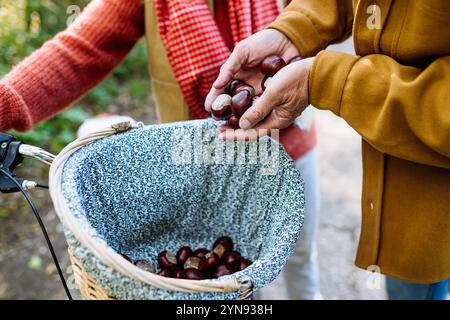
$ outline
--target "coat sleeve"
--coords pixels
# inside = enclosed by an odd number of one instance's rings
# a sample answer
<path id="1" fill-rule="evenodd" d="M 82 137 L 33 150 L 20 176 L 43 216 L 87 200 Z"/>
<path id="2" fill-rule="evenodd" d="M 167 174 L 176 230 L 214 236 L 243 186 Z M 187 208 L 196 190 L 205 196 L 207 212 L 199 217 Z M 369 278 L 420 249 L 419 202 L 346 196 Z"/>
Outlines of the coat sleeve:
<path id="1" fill-rule="evenodd" d="M 338 43 L 348 38 L 351 34 L 354 14 L 351 0 L 293 0 L 282 12 L 279 16 L 268 28 L 276 29 L 286 35 L 294 44 L 303 58 L 314 56 L 320 51 L 326 48 L 329 44 Z"/>
<path id="2" fill-rule="evenodd" d="M 13 128 L 19 130 L 26 130 L 31 128 L 34 124 L 51 116 L 74 102 L 108 75 L 123 59 L 132 48 L 144 32 L 144 12 L 143 5 L 140 0 L 117 1 L 113 0 L 93 0 L 85 9 L 81 15 L 64 31 L 58 34 L 11 70 L 0 82 L 0 130 L 7 130 Z"/>
<path id="3" fill-rule="evenodd" d="M 450 169 L 450 56 L 439 57 L 423 69 L 402 65 L 389 56 L 376 54 L 360 57 L 329 51 L 322 51 L 317 57 L 312 69 L 309 85 L 310 103 L 319 108 L 329 110 L 343 118 L 370 144 L 381 152 L 410 161 Z"/>

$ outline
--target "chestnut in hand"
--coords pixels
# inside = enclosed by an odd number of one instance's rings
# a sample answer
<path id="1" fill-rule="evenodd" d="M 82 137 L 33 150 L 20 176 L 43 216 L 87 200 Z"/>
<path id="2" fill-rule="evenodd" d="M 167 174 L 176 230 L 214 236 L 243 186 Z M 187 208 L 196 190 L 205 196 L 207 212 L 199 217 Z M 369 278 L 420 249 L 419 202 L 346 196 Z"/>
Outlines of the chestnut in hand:
<path id="1" fill-rule="evenodd" d="M 155 273 L 155 269 L 151 263 L 149 261 L 145 260 L 138 260 L 134 262 L 135 265 L 141 269 L 148 272 Z"/>
<path id="2" fill-rule="evenodd" d="M 172 277 L 173 274 L 171 269 L 169 268 L 162 268 L 162 269 L 158 274 L 165 277 Z"/>
<path id="3" fill-rule="evenodd" d="M 252 95 L 250 96 L 254 96 L 256 92 L 255 93 L 255 89 L 251 86 L 245 83 L 240 83 L 242 84 L 237 85 L 235 89 L 232 94 L 233 96 L 242 91 L 247 90 Z"/>
<path id="4" fill-rule="evenodd" d="M 296 56 L 292 58 L 288 63 L 288 64 L 296 62 L 302 60 L 301 56 Z"/>
<path id="5" fill-rule="evenodd" d="M 203 258 L 206 254 L 210 252 L 208 249 L 204 248 L 200 248 L 195 250 L 193 255 L 199 258 Z"/>
<path id="6" fill-rule="evenodd" d="M 238 79 L 233 79 L 230 83 L 228 89 L 228 93 L 232 96 L 236 93 L 234 92 L 236 88 L 239 84 L 243 84 L 244 82 Z"/>
<path id="7" fill-rule="evenodd" d="M 197 269 L 192 268 L 188 268 L 184 270 L 183 271 L 183 277 L 184 279 L 195 280 L 202 280 L 206 278 L 203 272 L 202 272 Z"/>
<path id="8" fill-rule="evenodd" d="M 232 115 L 227 118 L 227 124 L 230 128 L 235 129 L 239 129 L 239 118 L 233 115 Z"/>
<path id="9" fill-rule="evenodd" d="M 222 257 L 223 264 L 224 263 L 234 268 L 235 267 L 237 266 L 241 259 L 241 257 L 237 252 L 233 251 L 228 251 L 227 253 L 226 251 Z"/>
<path id="10" fill-rule="evenodd" d="M 203 271 L 207 271 L 212 269 L 216 267 L 219 263 L 220 258 L 219 257 L 215 252 L 211 252 L 207 254 L 202 258 L 201 259 L 199 265 L 199 270 Z"/>
<path id="11" fill-rule="evenodd" d="M 188 258 L 184 264 L 184 269 L 188 269 L 191 268 L 195 269 L 199 269 L 200 260 L 201 260 L 200 258 L 193 256 L 192 256 Z"/>
<path id="12" fill-rule="evenodd" d="M 231 109 L 233 113 L 233 115 L 239 118 L 244 114 L 251 105 L 252 100 L 252 96 L 249 91 L 245 90 L 238 92 L 237 94 L 232 97 L 231 104 Z"/>
<path id="13" fill-rule="evenodd" d="M 263 74 L 269 77 L 271 77 L 275 75 L 279 70 L 286 66 L 286 63 L 280 56 L 274 55 L 266 57 L 266 58 L 261 62 L 260 69 Z"/>
<path id="14" fill-rule="evenodd" d="M 238 271 L 242 271 L 243 270 L 252 264 L 252 262 L 248 259 L 242 258 L 239 263 L 238 267 Z"/>
<path id="15" fill-rule="evenodd" d="M 222 265 L 219 265 L 212 275 L 213 278 L 218 278 L 222 276 L 233 274 L 234 271 L 232 267 L 228 265 L 224 264 L 220 264 Z"/>
<path id="16" fill-rule="evenodd" d="M 220 94 L 215 100 L 212 105 L 211 110 L 211 111 L 214 116 L 215 117 L 220 119 L 224 118 L 231 113 L 231 101 L 232 99 L 230 95 L 226 94 Z"/>
<path id="17" fill-rule="evenodd" d="M 167 251 L 163 251 L 158 254 L 157 260 L 161 268 L 172 268 L 176 266 L 177 264 L 177 260 L 175 256 L 169 252 Z"/>
<path id="18" fill-rule="evenodd" d="M 193 253 L 190 247 L 186 246 L 183 246 L 177 251 L 176 256 L 177 263 L 180 265 L 183 265 L 186 261 L 187 259 L 193 255 Z"/>

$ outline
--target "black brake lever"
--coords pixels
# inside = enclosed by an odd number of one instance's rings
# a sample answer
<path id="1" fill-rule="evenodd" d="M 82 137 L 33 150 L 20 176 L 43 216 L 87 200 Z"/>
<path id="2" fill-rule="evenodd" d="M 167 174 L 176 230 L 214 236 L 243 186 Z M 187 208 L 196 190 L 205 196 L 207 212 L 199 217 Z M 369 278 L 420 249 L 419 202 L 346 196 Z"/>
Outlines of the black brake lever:
<path id="1" fill-rule="evenodd" d="M 0 132 L 0 168 L 8 172 L 11 176 L 16 177 L 14 173 L 14 169 L 24 160 L 23 156 L 19 153 L 19 149 L 22 142 L 18 141 L 16 138 L 11 135 L 4 133 Z M 0 192 L 5 193 L 12 193 L 21 191 L 15 183 L 2 172 L 0 170 Z M 17 182 L 23 184 L 24 180 L 22 179 L 16 178 Z"/>

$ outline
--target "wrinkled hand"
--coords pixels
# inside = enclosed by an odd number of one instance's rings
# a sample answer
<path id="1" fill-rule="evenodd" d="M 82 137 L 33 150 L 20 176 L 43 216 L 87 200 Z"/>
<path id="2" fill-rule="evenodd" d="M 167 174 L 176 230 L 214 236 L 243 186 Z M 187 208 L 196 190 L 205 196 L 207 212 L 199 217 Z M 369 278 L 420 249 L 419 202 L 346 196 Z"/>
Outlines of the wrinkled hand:
<path id="1" fill-rule="evenodd" d="M 222 132 L 219 138 L 230 140 L 240 140 L 255 139 L 260 136 L 270 134 L 271 130 L 276 129 L 282 129 L 287 127 L 294 122 L 297 117 L 302 113 L 309 104 L 308 85 L 310 71 L 315 58 L 308 58 L 303 60 L 292 63 L 283 68 L 272 78 L 261 97 L 257 102 L 243 114 L 240 120 L 240 127 L 243 129 L 233 130 L 225 125 L 218 128 Z"/>
<path id="2" fill-rule="evenodd" d="M 221 126 L 219 130 L 224 131 L 219 137 L 223 139 L 239 140 L 252 139 L 270 133 L 270 129 L 281 129 L 288 126 L 301 114 L 308 104 L 308 79 L 313 60 L 309 58 L 288 65 L 277 73 L 270 81 L 260 99 L 244 113 L 240 120 L 240 127 L 244 129 L 233 130 L 225 125 Z M 277 30 L 271 29 L 266 29 L 251 36 L 238 44 L 228 59 L 221 68 L 220 73 L 205 101 L 206 110 L 210 113 L 212 103 L 218 95 L 226 92 L 229 82 L 233 79 L 239 79 L 253 86 L 258 94 L 262 93 L 261 84 L 264 76 L 259 69 L 260 62 L 269 55 L 280 55 L 285 61 L 289 61 L 294 57 L 299 55 L 298 51 L 289 39 Z M 247 130 L 252 128 L 257 130 Z"/>

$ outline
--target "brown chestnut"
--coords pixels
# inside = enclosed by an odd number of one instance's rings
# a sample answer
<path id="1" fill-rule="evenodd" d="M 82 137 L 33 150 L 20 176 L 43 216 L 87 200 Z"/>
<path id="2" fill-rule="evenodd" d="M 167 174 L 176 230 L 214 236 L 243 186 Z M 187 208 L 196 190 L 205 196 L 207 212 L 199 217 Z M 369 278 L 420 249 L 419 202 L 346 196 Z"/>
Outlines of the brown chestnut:
<path id="1" fill-rule="evenodd" d="M 242 84 L 237 85 L 235 89 L 232 94 L 233 96 L 242 91 L 247 90 L 252 95 L 250 96 L 254 96 L 256 92 L 255 93 L 255 89 L 251 86 L 245 83 L 240 83 Z"/>
<path id="2" fill-rule="evenodd" d="M 183 271 L 183 277 L 184 279 L 197 280 L 202 280 L 206 278 L 203 272 L 193 268 L 188 268 L 184 270 Z"/>
<path id="3" fill-rule="evenodd" d="M 134 262 L 135 265 L 141 269 L 148 272 L 155 273 L 155 269 L 151 263 L 149 261 L 145 260 L 138 260 Z"/>
<path id="4" fill-rule="evenodd" d="M 199 270 L 203 271 L 207 271 L 212 269 L 216 267 L 219 263 L 220 258 L 219 257 L 215 252 L 211 252 L 207 254 L 202 258 L 201 259 L 199 265 Z"/>
<path id="5" fill-rule="evenodd" d="M 165 277 L 172 277 L 173 275 L 172 269 L 168 268 L 162 268 L 162 269 L 158 274 Z"/>
<path id="6" fill-rule="evenodd" d="M 238 271 L 242 271 L 243 270 L 252 264 L 252 262 L 248 259 L 242 258 L 239 263 L 238 267 Z"/>
<path id="7" fill-rule="evenodd" d="M 180 279 L 184 277 L 184 269 L 178 267 L 174 269 L 173 274 L 172 274 L 174 278 L 178 278 Z"/>
<path id="8" fill-rule="evenodd" d="M 280 56 L 274 55 L 266 57 L 261 63 L 260 68 L 260 69 L 263 74 L 270 77 L 274 76 L 279 70 L 286 66 L 286 63 Z"/>
<path id="9" fill-rule="evenodd" d="M 268 86 L 269 85 L 272 78 L 273 77 L 265 77 L 262 82 L 261 85 L 262 90 L 264 91 Z"/>
<path id="10" fill-rule="evenodd" d="M 227 124 L 230 128 L 235 129 L 239 129 L 239 118 L 233 115 L 232 115 L 227 118 Z"/>
<path id="11" fill-rule="evenodd" d="M 130 262 L 132 262 L 131 258 L 129 258 L 126 254 L 120 253 L 121 256 L 125 259 Z"/>
<path id="12" fill-rule="evenodd" d="M 243 83 L 244 82 L 238 79 L 233 79 L 230 83 L 228 88 L 228 92 L 230 95 L 234 95 L 234 91 L 235 89 L 238 85 Z"/>
<path id="13" fill-rule="evenodd" d="M 224 118 L 231 113 L 231 98 L 232 97 L 227 94 L 220 94 L 215 100 L 212 105 L 211 111 L 213 115 L 217 118 L 221 119 Z"/>
<path id="14" fill-rule="evenodd" d="M 213 247 L 217 246 L 219 244 L 223 244 L 227 249 L 227 251 L 232 251 L 234 246 L 234 244 L 231 238 L 227 236 L 222 236 L 218 238 L 217 238 L 213 245 Z"/>
<path id="15" fill-rule="evenodd" d="M 206 254 L 210 252 L 208 249 L 204 248 L 199 248 L 194 251 L 193 255 L 199 258 L 203 258 Z"/>
<path id="16" fill-rule="evenodd" d="M 296 62 L 302 60 L 301 56 L 296 56 L 292 58 L 288 63 L 288 64 Z"/>
<path id="17" fill-rule="evenodd" d="M 240 118 L 251 105 L 252 100 L 252 96 L 249 91 L 245 90 L 238 92 L 237 94 L 232 97 L 231 104 L 231 109 L 234 115 L 238 118 Z"/>
<path id="18" fill-rule="evenodd" d="M 233 251 L 228 251 L 227 253 L 226 251 L 222 257 L 222 262 L 234 268 L 235 267 L 237 266 L 241 259 L 241 257 L 237 252 Z"/>
<path id="19" fill-rule="evenodd" d="M 180 265 L 183 265 L 186 261 L 187 259 L 193 255 L 193 252 L 190 247 L 186 246 L 183 246 L 177 251 L 176 256 L 177 263 Z"/>
<path id="20" fill-rule="evenodd" d="M 177 264 L 177 260 L 175 256 L 169 252 L 167 251 L 163 251 L 158 254 L 157 260 L 161 268 L 171 268 L 176 266 Z"/>
<path id="21" fill-rule="evenodd" d="M 217 267 L 217 269 L 213 272 L 212 277 L 214 278 L 218 278 L 222 276 L 233 274 L 234 270 L 233 269 L 231 266 L 224 264 L 222 264 Z"/>
<path id="22" fill-rule="evenodd" d="M 199 268 L 199 264 L 201 259 L 197 257 L 193 256 L 192 256 L 188 258 L 184 264 L 184 269 L 188 269 L 190 268 L 197 269 Z"/>

